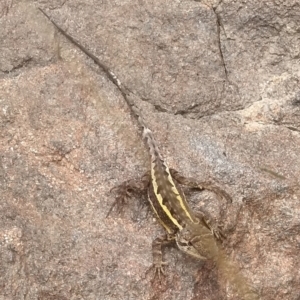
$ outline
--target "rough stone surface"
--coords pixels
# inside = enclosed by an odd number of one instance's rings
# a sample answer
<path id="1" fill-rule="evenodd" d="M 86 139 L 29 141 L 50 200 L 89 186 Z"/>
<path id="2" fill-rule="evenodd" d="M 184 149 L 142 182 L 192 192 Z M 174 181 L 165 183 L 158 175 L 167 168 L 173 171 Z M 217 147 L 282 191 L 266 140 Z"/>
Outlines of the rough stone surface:
<path id="1" fill-rule="evenodd" d="M 0 5 L 0 270 L 0 300 L 131 299 L 203 299 L 224 299 L 235 300 L 239 298 L 211 264 L 193 260 L 172 247 L 164 254 L 168 263 L 166 276 L 161 283 L 152 280 L 152 273 L 147 271 L 151 265 L 151 241 L 163 231 L 144 207 L 132 199 L 121 213 L 105 218 L 115 196 L 109 190 L 126 179 L 140 176 L 148 168 L 148 157 L 137 127 L 119 93 L 103 73 L 96 68 L 90 60 L 58 33 L 36 7 L 42 7 L 58 23 L 109 66 L 134 93 L 169 165 L 202 181 L 211 181 L 223 188 L 233 197 L 233 204 L 219 202 L 211 193 L 191 194 L 191 203 L 194 209 L 206 210 L 223 225 L 227 238 L 223 248 L 264 300 L 300 299 L 300 262 L 299 258 L 300 232 L 300 83 L 300 1 L 259 0 L 237 1 L 151 1 L 135 0 L 113 1 L 23 1 L 1 0 Z"/>

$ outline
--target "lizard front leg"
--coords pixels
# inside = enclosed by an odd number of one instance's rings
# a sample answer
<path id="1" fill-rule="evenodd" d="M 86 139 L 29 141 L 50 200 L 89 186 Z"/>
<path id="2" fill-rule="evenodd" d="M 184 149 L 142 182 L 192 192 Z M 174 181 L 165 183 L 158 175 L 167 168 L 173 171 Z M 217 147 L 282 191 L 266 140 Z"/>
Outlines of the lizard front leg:
<path id="1" fill-rule="evenodd" d="M 165 274 L 164 270 L 164 266 L 168 264 L 167 263 L 163 261 L 162 247 L 167 245 L 175 241 L 175 235 L 173 234 L 163 234 L 155 239 L 152 243 L 153 267 L 155 269 L 155 273 L 154 278 L 157 274 L 160 280 L 161 274 Z"/>
<path id="2" fill-rule="evenodd" d="M 198 212 L 194 214 L 198 219 L 200 223 L 206 227 L 210 230 L 212 234 L 217 240 L 222 241 L 226 238 L 225 234 L 222 231 L 222 227 L 217 224 L 214 223 L 211 218 L 208 217 L 208 216 L 201 212 Z"/>

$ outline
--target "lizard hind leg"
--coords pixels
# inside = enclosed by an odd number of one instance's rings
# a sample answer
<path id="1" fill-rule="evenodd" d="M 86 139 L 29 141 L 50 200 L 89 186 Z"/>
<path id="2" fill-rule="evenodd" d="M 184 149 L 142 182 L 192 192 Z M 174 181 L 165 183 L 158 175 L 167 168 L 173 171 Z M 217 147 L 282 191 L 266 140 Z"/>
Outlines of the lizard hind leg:
<path id="1" fill-rule="evenodd" d="M 227 201 L 231 203 L 232 199 L 230 195 L 225 191 L 217 186 L 214 185 L 210 183 L 204 182 L 200 182 L 193 178 L 184 177 L 184 176 L 180 174 L 177 170 L 173 169 L 170 169 L 171 176 L 180 184 L 188 187 L 194 189 L 201 190 L 199 191 L 207 190 L 212 192 L 216 194 L 219 198 L 223 198 Z"/>
<path id="2" fill-rule="evenodd" d="M 126 205 L 128 199 L 132 197 L 134 195 L 145 195 L 146 190 L 147 190 L 150 183 L 150 173 L 148 172 L 143 175 L 141 179 L 132 180 L 128 180 L 117 186 L 113 187 L 110 191 L 111 192 L 115 191 L 116 195 L 116 197 L 107 214 L 106 217 L 108 217 L 114 208 L 115 206 L 117 212 L 120 213 L 122 212 L 124 205 Z"/>
<path id="3" fill-rule="evenodd" d="M 206 190 L 214 193 L 220 199 L 226 199 L 226 202 L 232 202 L 232 199 L 229 194 L 222 189 L 210 183 L 204 182 L 200 182 L 193 178 L 184 177 L 184 176 L 174 169 L 170 169 L 171 176 L 173 177 L 176 182 L 182 185 L 192 189 L 196 189 L 200 191 Z M 218 224 L 206 213 L 198 212 L 194 214 L 204 226 L 210 230 L 212 234 L 217 240 L 222 241 L 226 238 L 222 231 L 222 227 Z"/>

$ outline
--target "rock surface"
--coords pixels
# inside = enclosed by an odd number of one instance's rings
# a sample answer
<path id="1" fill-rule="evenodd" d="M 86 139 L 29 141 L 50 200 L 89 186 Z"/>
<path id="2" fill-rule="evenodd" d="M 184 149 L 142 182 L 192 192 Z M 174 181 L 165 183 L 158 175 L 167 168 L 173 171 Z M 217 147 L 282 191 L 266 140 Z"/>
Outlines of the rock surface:
<path id="1" fill-rule="evenodd" d="M 17 1 L 3 0 L 0 5 L 0 238 L 0 299 L 64 300 L 69 299 L 177 299 L 240 299 L 212 265 L 189 258 L 174 248 L 165 251 L 165 259 L 168 263 L 166 276 L 161 283 L 152 280 L 152 273 L 147 271 L 152 264 L 151 241 L 163 232 L 147 209 L 132 198 L 120 216 L 114 212 L 105 218 L 115 197 L 109 190 L 126 179 L 138 177 L 148 168 L 148 157 L 135 122 L 118 91 L 102 72 L 84 55 L 57 32 L 37 8 L 41 7 L 59 24 L 109 66 L 134 93 L 149 126 L 153 131 L 167 162 L 187 176 L 213 182 L 227 191 L 234 198 L 231 204 L 223 203 L 208 193 L 191 194 L 191 204 L 195 210 L 206 210 L 223 225 L 227 238 L 223 248 L 264 300 L 300 299 L 300 262 L 299 258 L 300 230 L 300 83 L 300 1 L 161 1 L 126 0 L 122 1 Z"/>

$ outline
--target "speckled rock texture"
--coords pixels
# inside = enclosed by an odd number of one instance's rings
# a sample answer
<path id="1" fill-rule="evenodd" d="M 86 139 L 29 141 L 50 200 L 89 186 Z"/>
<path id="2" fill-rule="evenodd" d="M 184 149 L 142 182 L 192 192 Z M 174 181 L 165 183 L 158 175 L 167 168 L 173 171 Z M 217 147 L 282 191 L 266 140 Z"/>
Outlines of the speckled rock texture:
<path id="1" fill-rule="evenodd" d="M 243 275 L 258 292 L 262 300 L 300 300 L 300 189 L 299 185 L 300 171 L 300 2 L 295 0 L 203 1 L 124 0 L 24 1 L 1 0 L 0 9 L 0 300 L 95 300 L 159 300 L 236 300 L 240 298 L 211 262 L 196 261 L 171 247 L 165 250 L 166 275 L 161 282 L 152 279 L 151 241 L 163 232 L 146 205 L 137 199 L 130 199 L 120 215 L 114 211 L 105 218 L 116 196 L 111 189 L 126 180 L 139 177 L 148 169 L 149 159 L 137 125 L 119 92 L 102 71 L 88 58 L 62 36 L 37 8 L 42 8 L 60 25 L 111 68 L 132 92 L 169 165 L 187 176 L 214 183 L 228 192 L 233 198 L 232 204 L 223 202 L 210 193 L 190 193 L 192 209 L 205 211 L 222 226 L 227 239 L 221 246 Z"/>

